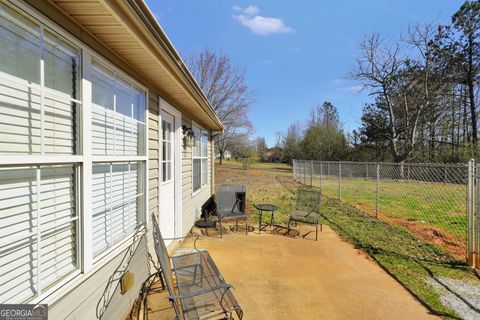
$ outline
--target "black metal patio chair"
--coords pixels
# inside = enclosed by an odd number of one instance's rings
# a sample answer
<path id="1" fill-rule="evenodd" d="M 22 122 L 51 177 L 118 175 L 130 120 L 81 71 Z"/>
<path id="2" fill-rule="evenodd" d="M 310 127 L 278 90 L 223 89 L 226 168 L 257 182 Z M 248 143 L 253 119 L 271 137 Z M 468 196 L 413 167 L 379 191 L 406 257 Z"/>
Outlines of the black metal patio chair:
<path id="1" fill-rule="evenodd" d="M 232 286 L 225 281 L 216 265 L 207 251 L 199 251 L 192 253 L 170 257 L 161 234 L 156 218 L 152 214 L 153 228 L 153 237 L 155 249 L 161 269 L 161 275 L 162 287 L 168 289 L 169 294 L 168 298 L 172 304 L 176 315 L 176 320 L 194 320 L 215 318 L 218 319 L 234 319 L 234 313 L 237 319 L 242 319 L 243 312 L 232 292 Z"/>
<path id="2" fill-rule="evenodd" d="M 245 220 L 245 233 L 248 234 L 248 221 L 246 211 L 246 187 L 243 185 L 222 185 L 217 190 L 214 197 L 216 208 L 215 212 L 218 218 L 220 230 L 220 236 L 223 237 L 223 230 L 222 223 L 228 221 L 236 221 L 236 227 L 238 231 L 238 220 Z"/>
<path id="3" fill-rule="evenodd" d="M 318 190 L 306 188 L 301 188 L 297 191 L 295 208 L 291 208 L 292 210 L 289 216 L 288 231 L 290 232 L 292 222 L 298 223 L 299 222 L 304 223 L 311 224 L 316 226 L 316 236 L 315 240 L 318 241 L 318 233 L 319 225 L 322 232 L 322 226 L 320 220 L 321 192 Z M 313 231 L 310 231 L 303 235 L 304 238 Z"/>

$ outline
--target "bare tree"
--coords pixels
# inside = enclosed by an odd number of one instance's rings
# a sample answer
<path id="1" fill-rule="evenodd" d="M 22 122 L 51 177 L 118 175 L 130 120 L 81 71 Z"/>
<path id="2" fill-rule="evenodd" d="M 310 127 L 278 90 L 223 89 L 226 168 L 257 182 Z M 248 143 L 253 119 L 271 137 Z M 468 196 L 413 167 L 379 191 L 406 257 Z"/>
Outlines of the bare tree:
<path id="1" fill-rule="evenodd" d="M 397 41 L 391 46 L 387 46 L 378 34 L 374 34 L 363 41 L 360 45 L 360 53 L 357 59 L 357 66 L 350 74 L 351 78 L 361 82 L 377 99 L 374 106 L 386 114 L 386 126 L 390 149 L 395 162 L 402 163 L 411 157 L 420 136 L 419 132 L 420 122 L 424 117 L 427 110 L 431 110 L 436 94 L 439 89 L 432 77 L 433 73 L 431 42 L 436 33 L 435 24 L 427 23 L 409 28 L 407 35 L 402 42 Z M 437 113 L 430 118 L 435 120 Z"/>
<path id="2" fill-rule="evenodd" d="M 248 112 L 254 98 L 254 94 L 248 87 L 245 81 L 245 75 L 244 71 L 232 66 L 230 59 L 227 55 L 214 53 L 207 48 L 201 52 L 192 54 L 187 57 L 186 62 L 225 128 L 224 132 L 219 134 L 215 135 L 215 142 L 220 158 L 221 165 L 226 150 L 228 150 L 239 136 L 248 136 L 251 132 L 252 126 L 248 116 Z"/>

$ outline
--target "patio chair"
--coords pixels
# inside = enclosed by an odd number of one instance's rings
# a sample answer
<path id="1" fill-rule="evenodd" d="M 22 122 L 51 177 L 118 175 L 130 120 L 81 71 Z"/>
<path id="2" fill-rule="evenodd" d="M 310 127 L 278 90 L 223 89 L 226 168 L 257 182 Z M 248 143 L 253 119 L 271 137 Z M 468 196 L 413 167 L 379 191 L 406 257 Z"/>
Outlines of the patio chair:
<path id="1" fill-rule="evenodd" d="M 234 319 L 234 312 L 239 320 L 243 318 L 243 312 L 232 292 L 232 286 L 226 283 L 218 268 L 207 251 L 199 251 L 192 253 L 170 257 L 161 234 L 156 218 L 152 214 L 153 228 L 153 237 L 156 254 L 161 268 L 161 275 L 160 277 L 163 289 L 167 288 L 169 293 L 168 298 L 172 304 L 176 315 L 176 320 L 208 319 L 222 317 L 222 319 Z"/>
<path id="2" fill-rule="evenodd" d="M 246 213 L 246 189 L 244 185 L 223 185 L 218 188 L 214 197 L 216 208 L 215 212 L 218 218 L 220 226 L 220 236 L 223 237 L 223 230 L 222 223 L 228 221 L 236 220 L 236 227 L 238 231 L 238 220 L 245 220 L 245 232 L 248 236 L 248 221 Z"/>
<path id="3" fill-rule="evenodd" d="M 288 229 L 289 233 L 291 229 L 291 223 L 293 222 L 297 223 L 298 222 L 304 223 L 311 224 L 316 226 L 316 236 L 315 240 L 318 241 L 318 227 L 322 232 L 322 226 L 320 222 L 320 214 L 321 196 L 321 192 L 314 189 L 301 188 L 297 191 L 296 202 L 295 207 L 289 215 Z M 304 238 L 313 231 L 310 231 L 303 235 Z"/>

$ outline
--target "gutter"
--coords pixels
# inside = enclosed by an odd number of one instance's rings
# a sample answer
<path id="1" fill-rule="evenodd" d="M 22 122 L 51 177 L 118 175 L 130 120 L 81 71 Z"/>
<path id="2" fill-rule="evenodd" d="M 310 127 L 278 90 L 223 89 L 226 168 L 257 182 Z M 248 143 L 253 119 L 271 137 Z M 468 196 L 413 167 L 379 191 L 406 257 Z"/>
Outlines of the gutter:
<path id="1" fill-rule="evenodd" d="M 225 128 L 204 93 L 186 65 L 163 30 L 148 7 L 143 0 L 127 0 L 127 2 L 141 20 L 150 33 L 157 41 L 163 50 L 174 64 L 176 68 L 184 79 L 185 79 L 196 97 L 201 107 L 209 116 L 214 123 L 216 123 L 219 129 L 214 131 L 222 132 Z"/>

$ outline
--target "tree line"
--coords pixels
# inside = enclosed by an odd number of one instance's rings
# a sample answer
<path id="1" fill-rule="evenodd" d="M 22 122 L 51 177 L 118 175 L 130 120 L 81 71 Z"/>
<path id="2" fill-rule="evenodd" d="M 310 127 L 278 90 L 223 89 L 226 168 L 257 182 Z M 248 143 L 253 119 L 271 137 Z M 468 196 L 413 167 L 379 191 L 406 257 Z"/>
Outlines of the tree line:
<path id="1" fill-rule="evenodd" d="M 378 34 L 369 35 L 360 45 L 360 52 L 357 58 L 356 65 L 349 74 L 350 78 L 361 83 L 374 99 L 373 103 L 368 104 L 363 108 L 362 127 L 353 133 L 354 139 L 353 147 L 357 150 L 357 157 L 369 159 L 392 160 L 399 163 L 410 160 L 434 162 L 459 162 L 478 155 L 478 104 L 480 73 L 480 1 L 466 2 L 452 15 L 451 24 L 443 25 L 432 22 L 423 22 L 410 27 L 397 41 L 389 44 Z"/>
<path id="2" fill-rule="evenodd" d="M 472 157 L 477 158 L 480 152 L 478 140 L 478 117 L 480 86 L 480 1 L 467 1 L 451 16 L 451 23 L 419 22 L 411 26 L 396 39 L 388 39 L 379 34 L 368 35 L 360 44 L 355 64 L 346 77 L 359 83 L 369 94 L 373 101 L 364 105 L 360 128 L 345 134 L 336 107 L 328 102 L 312 107 L 307 123 L 293 123 L 283 132 L 277 134 L 275 147 L 268 148 L 263 137 L 252 140 L 253 127 L 248 117 L 250 107 L 255 99 L 255 93 L 247 86 L 244 71 L 232 65 L 227 55 L 215 53 L 207 49 L 198 54 L 192 54 L 185 59 L 190 69 L 225 126 L 224 132 L 215 134 L 215 147 L 221 162 L 227 152 L 237 158 L 257 156 L 265 160 L 289 162 L 294 159 L 369 161 L 390 161 L 401 163 L 408 161 L 423 162 L 463 162 Z"/>
<path id="3" fill-rule="evenodd" d="M 453 15 L 449 24 L 440 24 L 433 22 L 422 22 L 411 26 L 395 40 L 383 38 L 380 34 L 369 35 L 360 43 L 355 65 L 349 73 L 348 78 L 357 81 L 373 97 L 373 102 L 365 105 L 361 119 L 361 127 L 348 134 L 344 134 L 335 108 L 327 102 L 320 107 L 314 107 L 305 129 L 297 123 L 291 125 L 278 141 L 278 145 L 282 147 L 282 158 L 286 161 L 296 158 L 326 160 L 389 161 L 400 163 L 407 161 L 426 162 L 462 162 L 479 155 L 478 134 L 478 116 L 480 84 L 480 1 L 466 1 Z"/>

